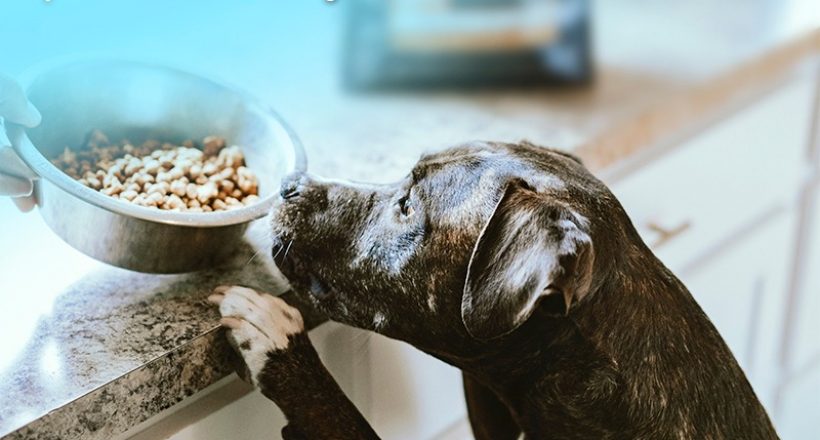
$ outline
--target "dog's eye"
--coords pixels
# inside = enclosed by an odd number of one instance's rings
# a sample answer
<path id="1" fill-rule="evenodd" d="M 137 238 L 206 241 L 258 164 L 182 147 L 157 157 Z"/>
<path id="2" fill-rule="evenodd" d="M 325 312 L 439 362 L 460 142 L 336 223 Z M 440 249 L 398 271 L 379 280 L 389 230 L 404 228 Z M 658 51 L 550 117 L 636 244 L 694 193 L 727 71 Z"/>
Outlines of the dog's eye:
<path id="1" fill-rule="evenodd" d="M 412 206 L 409 201 L 409 196 L 404 196 L 399 199 L 397 203 L 400 211 L 403 216 L 409 216 L 413 214 L 414 210 Z"/>

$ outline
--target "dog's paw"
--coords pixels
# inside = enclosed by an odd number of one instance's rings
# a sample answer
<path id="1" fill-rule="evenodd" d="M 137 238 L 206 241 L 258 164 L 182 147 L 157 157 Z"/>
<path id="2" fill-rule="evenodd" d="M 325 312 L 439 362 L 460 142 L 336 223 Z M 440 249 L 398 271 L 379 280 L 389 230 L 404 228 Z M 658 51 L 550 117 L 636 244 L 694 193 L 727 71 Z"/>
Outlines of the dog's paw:
<path id="1" fill-rule="evenodd" d="M 228 329 L 228 337 L 234 347 L 242 356 L 248 368 L 252 382 L 257 386 L 259 375 L 271 354 L 287 351 L 289 346 L 289 336 L 304 332 L 304 324 L 300 312 L 279 298 L 268 294 L 261 294 L 252 289 L 239 286 L 219 286 L 207 300 L 218 305 L 222 318 L 219 322 Z"/>

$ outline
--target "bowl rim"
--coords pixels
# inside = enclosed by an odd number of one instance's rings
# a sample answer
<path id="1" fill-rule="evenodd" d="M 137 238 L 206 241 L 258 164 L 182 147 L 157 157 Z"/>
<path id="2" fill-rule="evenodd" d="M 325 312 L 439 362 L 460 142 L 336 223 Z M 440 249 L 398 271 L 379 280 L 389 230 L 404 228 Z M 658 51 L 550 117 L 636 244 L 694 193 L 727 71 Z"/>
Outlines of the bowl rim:
<path id="1" fill-rule="evenodd" d="M 100 193 L 79 183 L 50 162 L 33 143 L 25 132 L 21 130 L 16 142 L 12 142 L 15 150 L 24 162 L 41 178 L 54 184 L 67 193 L 99 208 L 118 214 L 151 222 L 171 225 L 193 227 L 215 227 L 230 226 L 249 222 L 267 215 L 276 198 L 280 196 L 274 191 L 254 204 L 238 209 L 227 211 L 204 213 L 178 212 L 140 206 L 124 202 Z M 127 60 L 98 58 L 74 59 L 69 61 L 61 60 L 44 63 L 26 71 L 21 82 L 26 91 L 42 75 L 54 70 L 84 64 L 101 64 L 109 66 L 132 67 L 155 70 L 210 83 L 215 86 L 236 94 L 240 97 L 241 101 L 259 109 L 260 113 L 270 118 L 272 122 L 284 131 L 293 154 L 293 167 L 286 170 L 286 175 L 295 172 L 306 172 L 307 161 L 302 143 L 290 125 L 271 107 L 243 90 L 213 79 L 177 68 L 151 63 Z"/>

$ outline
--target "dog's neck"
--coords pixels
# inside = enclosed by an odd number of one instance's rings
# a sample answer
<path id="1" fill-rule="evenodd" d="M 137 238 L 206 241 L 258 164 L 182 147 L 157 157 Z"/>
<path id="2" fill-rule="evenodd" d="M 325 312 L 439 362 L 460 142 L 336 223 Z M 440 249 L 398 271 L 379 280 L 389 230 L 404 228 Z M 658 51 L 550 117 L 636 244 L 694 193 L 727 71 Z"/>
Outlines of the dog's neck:
<path id="1" fill-rule="evenodd" d="M 680 397 L 696 391 L 685 389 L 692 386 L 720 387 L 726 385 L 685 379 L 687 373 L 679 369 L 696 364 L 707 370 L 722 368 L 734 369 L 737 375 L 743 376 L 730 351 L 682 283 L 649 252 L 642 257 L 627 259 L 624 266 L 612 270 L 588 297 L 574 308 L 568 316 L 559 317 L 547 312 L 538 313 L 503 343 L 480 357 L 456 360 L 455 364 L 493 389 L 504 399 L 506 394 L 511 401 L 529 398 L 521 390 L 542 388 L 532 392 L 532 398 L 543 398 L 543 388 L 556 389 L 577 387 L 613 386 L 601 394 L 602 406 L 641 405 L 640 414 L 661 413 L 674 394 Z M 625 405 L 622 396 L 632 396 Z M 670 371 L 680 376 L 669 378 Z M 669 384 L 669 380 L 678 380 L 677 384 Z M 574 392 L 587 392 L 579 387 Z"/>
<path id="2" fill-rule="evenodd" d="M 699 355 L 694 344 L 712 346 L 722 355 L 731 356 L 724 342 L 684 285 L 648 250 L 622 259 L 622 265 L 609 272 L 607 279 L 587 302 L 580 304 L 570 317 L 576 324 L 581 334 L 599 350 L 617 364 L 619 369 L 649 369 L 661 364 L 660 355 L 668 361 L 676 358 L 687 360 Z"/>

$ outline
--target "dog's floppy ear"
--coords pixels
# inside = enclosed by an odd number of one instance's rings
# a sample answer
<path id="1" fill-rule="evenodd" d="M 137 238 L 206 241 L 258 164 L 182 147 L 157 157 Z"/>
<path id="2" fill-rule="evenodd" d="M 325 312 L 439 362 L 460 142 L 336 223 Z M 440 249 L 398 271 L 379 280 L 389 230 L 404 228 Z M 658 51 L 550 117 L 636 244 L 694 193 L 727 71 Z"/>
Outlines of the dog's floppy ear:
<path id="1" fill-rule="evenodd" d="M 480 234 L 469 263 L 461 306 L 462 319 L 469 333 L 480 340 L 492 339 L 510 333 L 528 319 L 543 296 L 556 294 L 563 296 L 567 312 L 573 302 L 582 298 L 589 291 L 594 255 L 593 248 L 585 220 L 573 212 L 564 204 L 537 193 L 520 180 L 514 180 L 508 184 L 491 217 Z"/>

